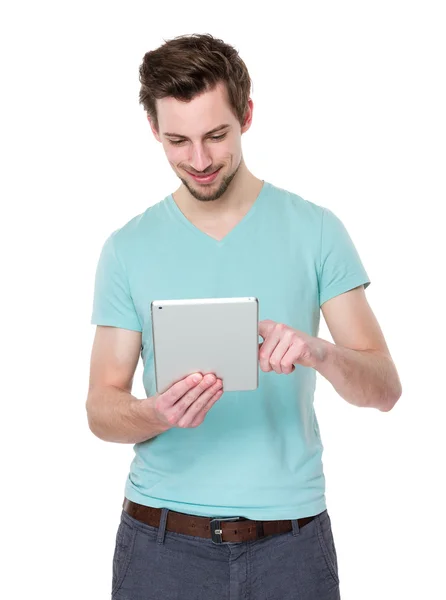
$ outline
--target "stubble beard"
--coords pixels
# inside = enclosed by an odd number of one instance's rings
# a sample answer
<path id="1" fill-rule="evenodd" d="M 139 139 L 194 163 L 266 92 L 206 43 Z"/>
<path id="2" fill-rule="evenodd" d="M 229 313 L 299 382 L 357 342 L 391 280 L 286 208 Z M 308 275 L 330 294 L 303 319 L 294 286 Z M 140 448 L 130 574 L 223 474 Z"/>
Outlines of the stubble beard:
<path id="1" fill-rule="evenodd" d="M 211 194 L 202 194 L 196 189 L 191 186 L 188 181 L 180 177 L 180 179 L 185 186 L 193 197 L 198 200 L 203 202 L 212 201 L 218 200 L 226 191 L 231 183 L 237 172 L 241 164 L 241 160 L 234 172 L 227 176 L 223 178 L 217 190 Z"/>

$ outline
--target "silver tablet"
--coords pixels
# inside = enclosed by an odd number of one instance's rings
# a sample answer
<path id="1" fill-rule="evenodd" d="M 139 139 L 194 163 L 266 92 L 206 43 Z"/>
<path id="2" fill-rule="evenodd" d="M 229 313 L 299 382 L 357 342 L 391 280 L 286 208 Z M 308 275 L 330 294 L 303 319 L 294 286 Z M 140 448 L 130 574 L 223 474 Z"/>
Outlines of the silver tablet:
<path id="1" fill-rule="evenodd" d="M 156 385 L 157 393 L 162 393 L 178 381 L 195 372 L 212 373 L 223 380 L 223 391 L 242 391 L 253 390 L 258 387 L 258 361 L 259 339 L 258 328 L 259 310 L 258 299 L 254 297 L 236 297 L 234 298 L 214 298 L 152 301 L 151 306 Z"/>

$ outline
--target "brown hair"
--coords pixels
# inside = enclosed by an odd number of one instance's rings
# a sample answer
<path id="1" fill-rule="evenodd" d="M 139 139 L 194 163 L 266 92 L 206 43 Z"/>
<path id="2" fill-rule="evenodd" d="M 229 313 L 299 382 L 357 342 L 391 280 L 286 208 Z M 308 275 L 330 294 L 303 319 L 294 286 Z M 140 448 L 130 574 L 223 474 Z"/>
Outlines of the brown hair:
<path id="1" fill-rule="evenodd" d="M 193 34 L 175 37 L 156 49 L 145 54 L 139 69 L 139 80 L 141 84 L 139 99 L 157 131 L 159 127 L 155 100 L 170 96 L 182 101 L 189 101 L 202 92 L 213 89 L 218 82 L 225 82 L 229 101 L 234 114 L 242 126 L 245 119 L 251 87 L 251 80 L 245 64 L 240 57 L 236 49 L 209 34 Z"/>

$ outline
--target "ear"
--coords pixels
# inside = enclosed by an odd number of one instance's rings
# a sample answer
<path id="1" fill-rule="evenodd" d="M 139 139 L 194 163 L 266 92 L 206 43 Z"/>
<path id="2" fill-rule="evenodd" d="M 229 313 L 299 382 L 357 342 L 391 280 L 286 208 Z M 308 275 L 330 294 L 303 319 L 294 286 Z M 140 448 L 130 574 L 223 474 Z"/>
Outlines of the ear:
<path id="1" fill-rule="evenodd" d="M 155 127 L 153 122 L 149 115 L 147 115 L 147 118 L 149 122 L 152 132 L 157 141 L 161 142 L 161 140 L 158 132 Z"/>
<path id="2" fill-rule="evenodd" d="M 241 129 L 242 134 L 249 130 L 250 127 L 252 123 L 253 113 L 253 102 L 251 98 L 249 98 L 248 103 L 248 107 L 247 111 L 245 115 L 245 120 L 243 125 Z"/>

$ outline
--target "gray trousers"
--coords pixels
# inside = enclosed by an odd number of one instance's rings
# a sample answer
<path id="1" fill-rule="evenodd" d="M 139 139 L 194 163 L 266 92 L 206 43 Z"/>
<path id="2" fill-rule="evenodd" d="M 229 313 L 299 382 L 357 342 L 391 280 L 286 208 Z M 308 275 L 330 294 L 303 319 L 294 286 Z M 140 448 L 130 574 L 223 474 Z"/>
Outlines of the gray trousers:
<path id="1" fill-rule="evenodd" d="M 247 542 L 224 542 L 218 545 L 211 540 L 172 532 L 165 529 L 168 510 L 164 507 L 159 528 L 147 525 L 122 512 L 117 532 L 113 563 L 112 600 L 340 600 L 337 558 L 329 514 L 326 510 L 309 523 L 299 529 L 297 521 L 293 521 L 293 531 Z"/>

